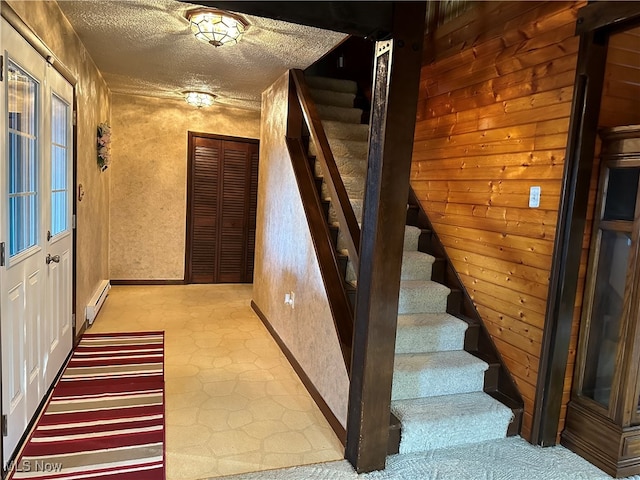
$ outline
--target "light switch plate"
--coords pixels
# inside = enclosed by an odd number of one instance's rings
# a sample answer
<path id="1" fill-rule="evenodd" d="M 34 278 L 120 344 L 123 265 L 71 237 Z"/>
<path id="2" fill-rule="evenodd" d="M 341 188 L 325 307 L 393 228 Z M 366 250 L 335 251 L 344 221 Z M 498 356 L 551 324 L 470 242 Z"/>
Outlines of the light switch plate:
<path id="1" fill-rule="evenodd" d="M 541 187 L 539 186 L 531 186 L 530 188 L 529 203 L 529 207 L 532 208 L 538 208 L 540 205 Z"/>

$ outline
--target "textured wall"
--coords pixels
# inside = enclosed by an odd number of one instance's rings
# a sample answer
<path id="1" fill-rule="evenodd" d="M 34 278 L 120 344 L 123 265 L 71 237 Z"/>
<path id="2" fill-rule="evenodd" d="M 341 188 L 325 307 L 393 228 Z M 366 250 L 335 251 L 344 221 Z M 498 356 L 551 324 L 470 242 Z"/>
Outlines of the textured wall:
<path id="1" fill-rule="evenodd" d="M 515 381 L 525 401 L 522 435 L 528 439 L 530 435 L 553 252 L 579 40 L 574 34 L 577 10 L 585 4 L 577 2 L 478 2 L 469 12 L 437 31 L 429 52 L 435 61 L 423 65 L 414 148 L 411 183 Z M 529 186 L 541 186 L 540 208 L 528 208 Z"/>
<path id="2" fill-rule="evenodd" d="M 180 100 L 113 94 L 113 102 L 111 188 L 110 229 L 110 279 L 183 279 L 185 255 L 187 157 L 187 132 L 192 131 L 258 139 L 260 126 L 260 112 L 217 106 L 205 109 L 197 109 Z"/>
<path id="3" fill-rule="evenodd" d="M 340 422 L 346 426 L 348 391 L 349 382 L 312 243 L 293 171 L 284 140 L 286 126 L 288 77 L 286 73 L 263 93 L 258 198 L 258 210 L 253 299 L 297 360 Z M 283 303 L 284 294 L 289 291 L 295 292 L 295 308 L 291 309 Z"/>
<path id="4" fill-rule="evenodd" d="M 99 123 L 110 120 L 110 93 L 107 86 L 92 60 L 55 1 L 17 1 L 9 0 L 8 3 L 31 29 L 35 32 L 77 79 L 76 91 L 78 106 L 77 145 L 77 181 L 83 185 L 86 195 L 77 208 L 77 291 L 76 312 L 80 321 L 84 316 L 84 308 L 102 279 L 108 279 L 108 258 L 109 224 L 108 225 L 110 171 L 100 172 L 96 160 L 96 130 Z"/>

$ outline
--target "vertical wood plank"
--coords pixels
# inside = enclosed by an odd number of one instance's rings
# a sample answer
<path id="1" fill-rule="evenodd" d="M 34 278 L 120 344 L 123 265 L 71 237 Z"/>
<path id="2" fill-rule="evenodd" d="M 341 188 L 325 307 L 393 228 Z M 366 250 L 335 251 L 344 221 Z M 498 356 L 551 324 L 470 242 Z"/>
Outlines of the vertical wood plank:
<path id="1" fill-rule="evenodd" d="M 355 322 L 354 341 L 347 425 L 347 442 L 345 456 L 359 473 L 385 468 L 389 430 L 391 391 L 393 368 L 403 239 L 417 103 L 426 4 L 422 2 L 399 2 L 394 5 L 394 31 L 392 40 L 377 43 L 368 160 L 368 166 L 364 204 Z"/>

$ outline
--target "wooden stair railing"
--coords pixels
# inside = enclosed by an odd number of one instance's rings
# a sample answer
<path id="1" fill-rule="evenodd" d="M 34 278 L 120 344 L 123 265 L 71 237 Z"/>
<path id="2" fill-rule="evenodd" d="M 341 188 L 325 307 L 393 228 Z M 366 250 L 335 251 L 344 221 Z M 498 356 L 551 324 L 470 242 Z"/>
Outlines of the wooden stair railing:
<path id="1" fill-rule="evenodd" d="M 339 228 L 346 242 L 349 257 L 357 271 L 359 253 L 360 229 L 332 153 L 318 113 L 305 82 L 303 73 L 299 70 L 290 70 L 287 130 L 286 142 L 304 209 L 326 292 L 347 371 L 350 375 L 354 324 L 354 311 L 350 301 L 341 260 L 336 248 L 336 243 L 328 224 L 327 211 L 323 207 L 312 166 L 306 151 L 309 136 L 315 144 L 324 179 L 331 197 L 331 203 L 338 217 Z"/>
<path id="2" fill-rule="evenodd" d="M 301 70 L 290 70 L 291 81 L 295 86 L 295 92 L 311 138 L 317 147 L 317 157 L 320 163 L 326 184 L 330 194 L 347 247 L 349 258 L 352 263 L 356 272 L 358 271 L 359 257 L 360 229 L 332 153 L 318 113 L 315 104 L 312 100 Z"/>

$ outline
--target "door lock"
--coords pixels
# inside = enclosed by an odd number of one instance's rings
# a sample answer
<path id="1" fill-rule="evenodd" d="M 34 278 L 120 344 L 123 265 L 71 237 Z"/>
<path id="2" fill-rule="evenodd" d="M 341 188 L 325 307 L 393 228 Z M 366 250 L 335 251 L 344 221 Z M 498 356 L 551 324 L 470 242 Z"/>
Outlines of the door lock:
<path id="1" fill-rule="evenodd" d="M 48 265 L 53 262 L 55 263 L 59 263 L 60 261 L 60 256 L 58 255 L 50 256 L 52 255 L 48 254 L 45 260 L 47 265 Z"/>

